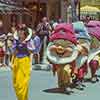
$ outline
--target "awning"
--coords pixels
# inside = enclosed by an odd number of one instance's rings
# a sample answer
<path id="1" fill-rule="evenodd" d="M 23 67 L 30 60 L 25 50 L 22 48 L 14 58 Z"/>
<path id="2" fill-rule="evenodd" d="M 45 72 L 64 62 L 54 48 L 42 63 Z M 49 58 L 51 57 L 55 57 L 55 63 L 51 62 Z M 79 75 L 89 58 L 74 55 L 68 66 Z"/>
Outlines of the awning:
<path id="1" fill-rule="evenodd" d="M 21 3 L 23 1 L 28 3 L 31 2 L 36 2 L 39 3 L 37 2 L 43 3 L 47 3 L 49 1 L 47 0 L 21 0 Z"/>
<path id="2" fill-rule="evenodd" d="M 18 12 L 19 13 L 23 11 L 24 12 L 30 13 L 30 11 L 26 8 L 13 5 L 6 4 L 2 3 L 0 3 L 0 13 L 4 13 L 15 12 L 15 13 Z"/>
<path id="3" fill-rule="evenodd" d="M 100 9 L 96 7 L 85 5 L 87 6 L 81 7 L 80 11 L 83 12 L 93 13 L 93 12 L 97 13 L 95 12 L 100 12 Z"/>
<path id="4" fill-rule="evenodd" d="M 49 1 L 47 0 L 28 0 L 30 1 L 34 1 L 42 3 L 47 3 Z"/>

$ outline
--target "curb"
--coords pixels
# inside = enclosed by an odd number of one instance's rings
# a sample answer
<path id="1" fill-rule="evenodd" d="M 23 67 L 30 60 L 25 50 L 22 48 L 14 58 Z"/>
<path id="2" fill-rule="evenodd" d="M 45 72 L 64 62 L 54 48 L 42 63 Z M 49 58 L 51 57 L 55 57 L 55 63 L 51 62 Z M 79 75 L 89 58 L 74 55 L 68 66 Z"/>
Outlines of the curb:
<path id="1" fill-rule="evenodd" d="M 50 71 L 52 66 L 53 65 L 47 64 L 36 64 L 32 66 L 32 70 L 39 70 Z"/>

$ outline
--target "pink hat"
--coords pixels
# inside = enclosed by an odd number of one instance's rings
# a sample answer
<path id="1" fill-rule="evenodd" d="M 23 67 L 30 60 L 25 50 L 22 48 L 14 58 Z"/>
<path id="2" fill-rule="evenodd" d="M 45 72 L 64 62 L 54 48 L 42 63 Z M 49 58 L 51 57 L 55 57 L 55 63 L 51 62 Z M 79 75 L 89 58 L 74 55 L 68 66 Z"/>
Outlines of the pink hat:
<path id="1" fill-rule="evenodd" d="M 50 41 L 59 40 L 57 39 L 62 39 L 67 40 L 75 44 L 77 44 L 77 40 L 74 34 L 72 34 L 69 32 L 64 32 L 60 31 L 56 33 L 53 33 L 50 37 Z"/>
<path id="2" fill-rule="evenodd" d="M 90 21 L 87 25 L 87 26 L 96 27 L 96 26 L 100 27 L 100 21 L 97 21 L 94 20 Z"/>
<path id="3" fill-rule="evenodd" d="M 57 39 L 62 39 L 67 40 L 75 44 L 77 43 L 77 38 L 75 36 L 72 24 L 69 24 L 64 23 L 57 25 L 57 26 L 54 31 L 50 37 L 50 41 L 59 40 Z"/>
<path id="4" fill-rule="evenodd" d="M 100 40 L 100 21 L 91 21 L 86 25 L 88 30 L 89 34 L 96 37 L 96 38 Z"/>
<path id="5" fill-rule="evenodd" d="M 95 36 L 99 41 L 100 39 L 100 27 L 88 27 L 88 31 L 90 35 Z"/>
<path id="6" fill-rule="evenodd" d="M 55 29 L 54 31 L 55 33 L 61 30 L 66 30 L 64 31 L 69 32 L 73 34 L 74 34 L 73 24 L 72 26 L 72 24 L 62 23 L 60 24 L 58 24 Z"/>

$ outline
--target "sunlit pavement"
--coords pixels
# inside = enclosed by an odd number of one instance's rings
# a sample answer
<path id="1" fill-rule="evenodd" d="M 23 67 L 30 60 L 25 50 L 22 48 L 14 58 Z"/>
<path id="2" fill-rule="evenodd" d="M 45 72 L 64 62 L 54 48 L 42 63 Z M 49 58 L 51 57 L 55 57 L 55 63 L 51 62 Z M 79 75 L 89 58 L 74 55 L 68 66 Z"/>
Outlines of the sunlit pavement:
<path id="1" fill-rule="evenodd" d="M 44 90 L 49 89 L 56 88 L 56 84 L 57 82 L 55 77 L 53 77 L 52 72 L 48 71 L 35 71 L 33 70 L 31 74 L 30 89 L 29 96 L 29 100 L 99 100 L 100 96 L 100 82 L 96 83 L 97 84 L 85 83 L 86 87 L 85 89 L 84 87 L 84 91 L 80 91 L 76 89 L 72 90 L 75 92 L 70 95 L 59 93 L 52 93 L 44 92 Z M 0 69 L 0 100 L 17 100 L 15 95 L 14 92 L 12 84 L 12 75 L 10 70 L 8 70 Z"/>

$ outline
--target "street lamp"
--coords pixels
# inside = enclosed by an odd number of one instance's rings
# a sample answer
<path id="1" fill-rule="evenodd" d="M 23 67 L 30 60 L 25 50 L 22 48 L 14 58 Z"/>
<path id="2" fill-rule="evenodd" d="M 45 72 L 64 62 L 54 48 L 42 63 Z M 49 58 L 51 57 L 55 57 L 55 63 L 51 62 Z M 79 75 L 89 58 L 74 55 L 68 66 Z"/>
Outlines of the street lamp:
<path id="1" fill-rule="evenodd" d="M 81 2 L 82 1 L 78 0 L 78 15 L 80 21 L 80 12 Z"/>
<path id="2" fill-rule="evenodd" d="M 77 14 L 77 9 L 78 1 L 80 0 L 71 0 L 71 4 L 72 12 L 72 21 L 74 22 L 79 20 Z"/>
<path id="3" fill-rule="evenodd" d="M 37 5 L 37 21 L 40 21 L 40 0 L 38 0 Z"/>

